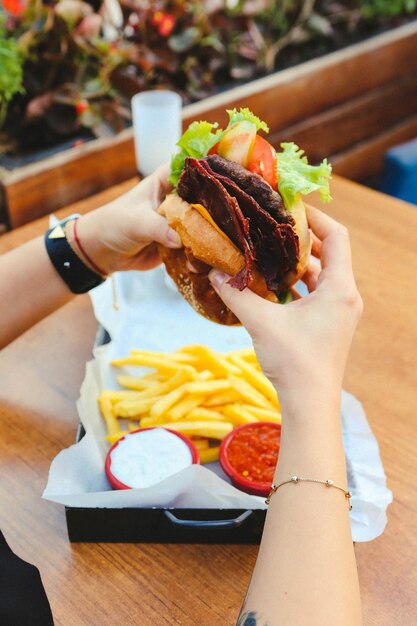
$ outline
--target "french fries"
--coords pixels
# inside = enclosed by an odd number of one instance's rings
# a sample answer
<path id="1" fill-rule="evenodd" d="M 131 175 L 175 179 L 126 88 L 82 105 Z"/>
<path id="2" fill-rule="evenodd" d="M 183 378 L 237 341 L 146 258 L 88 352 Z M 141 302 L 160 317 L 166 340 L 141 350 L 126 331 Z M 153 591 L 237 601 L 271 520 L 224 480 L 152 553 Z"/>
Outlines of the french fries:
<path id="1" fill-rule="evenodd" d="M 212 446 L 214 447 L 209 447 L 205 449 L 201 449 L 199 450 L 200 460 L 202 464 L 209 463 L 216 461 L 218 461 L 219 457 L 220 450 L 220 446 Z"/>
<path id="2" fill-rule="evenodd" d="M 101 413 L 106 423 L 108 434 L 110 436 L 112 436 L 119 432 L 119 425 L 117 420 L 114 415 L 112 403 L 110 398 L 105 396 L 101 395 L 98 400 Z"/>
<path id="3" fill-rule="evenodd" d="M 208 437 L 206 438 L 221 440 L 225 438 L 227 434 L 233 430 L 233 425 L 231 422 L 205 421 L 180 421 L 176 422 L 165 423 L 160 425 L 161 428 L 167 428 L 184 434 L 189 436 Z"/>
<path id="4" fill-rule="evenodd" d="M 254 388 L 251 383 L 246 380 L 242 377 L 230 376 L 229 379 L 233 389 L 239 394 L 240 394 L 247 404 L 253 405 L 262 408 L 268 409 L 273 408 L 273 404 L 261 393 Z"/>
<path id="5" fill-rule="evenodd" d="M 230 360 L 238 366 L 240 370 L 244 373 L 246 381 L 252 385 L 256 389 L 270 400 L 272 404 L 276 406 L 279 410 L 279 405 L 276 391 L 271 382 L 252 364 L 247 362 L 240 355 L 232 355 Z"/>
<path id="6" fill-rule="evenodd" d="M 170 421 L 175 421 L 183 418 L 188 415 L 194 409 L 206 403 L 207 396 L 203 395 L 196 394 L 196 395 L 187 397 L 180 401 L 175 406 L 171 408 L 167 416 Z"/>
<path id="7" fill-rule="evenodd" d="M 102 391 L 98 399 L 100 410 L 107 426 L 106 440 L 112 443 L 132 430 L 156 426 L 180 432 L 192 438 L 199 451 L 201 463 L 209 463 L 218 460 L 221 440 L 238 425 L 260 421 L 281 422 L 279 403 L 275 389 L 262 372 L 253 349 L 248 348 L 227 353 L 217 353 L 208 347 L 200 345 L 188 345 L 172 353 L 154 352 L 147 350 L 132 350 L 129 356 L 112 361 L 113 367 L 122 368 L 116 380 L 123 389 Z M 144 370 L 138 373 L 133 369 L 138 367 Z"/>

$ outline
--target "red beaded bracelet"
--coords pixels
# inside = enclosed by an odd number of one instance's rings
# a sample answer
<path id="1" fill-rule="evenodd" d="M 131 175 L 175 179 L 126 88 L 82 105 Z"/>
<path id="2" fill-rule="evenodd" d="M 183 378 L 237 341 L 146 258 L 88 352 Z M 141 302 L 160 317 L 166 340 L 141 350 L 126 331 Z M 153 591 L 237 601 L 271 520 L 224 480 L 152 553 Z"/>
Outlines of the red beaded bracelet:
<path id="1" fill-rule="evenodd" d="M 77 225 L 79 218 L 74 221 L 74 239 L 79 249 L 89 264 L 94 270 L 98 274 L 103 277 L 107 276 L 107 273 L 100 269 L 94 261 L 90 257 L 86 252 L 81 243 L 77 233 Z"/>

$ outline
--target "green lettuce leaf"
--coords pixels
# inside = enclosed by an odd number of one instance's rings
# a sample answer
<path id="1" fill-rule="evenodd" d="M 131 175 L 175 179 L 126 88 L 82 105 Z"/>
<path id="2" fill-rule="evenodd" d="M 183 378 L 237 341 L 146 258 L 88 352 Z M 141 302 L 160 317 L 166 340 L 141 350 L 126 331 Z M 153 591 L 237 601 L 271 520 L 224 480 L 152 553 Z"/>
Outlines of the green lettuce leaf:
<path id="1" fill-rule="evenodd" d="M 211 147 L 220 140 L 225 131 L 218 128 L 218 124 L 214 124 L 204 121 L 197 121 L 192 123 L 183 135 L 177 144 L 182 149 L 173 156 L 171 162 L 171 173 L 169 179 L 170 184 L 175 188 L 177 186 L 179 178 L 184 167 L 185 159 L 190 156 L 199 159 L 206 156 Z M 227 129 L 233 124 L 240 121 L 247 121 L 255 125 L 258 131 L 262 130 L 268 134 L 269 129 L 266 123 L 262 121 L 247 108 L 241 108 L 238 112 L 237 109 L 227 110 L 229 117 L 229 122 Z"/>
<path id="2" fill-rule="evenodd" d="M 184 166 L 185 159 L 190 156 L 199 159 L 206 156 L 211 147 L 219 140 L 223 131 L 219 129 L 217 124 L 212 124 L 205 121 L 194 121 L 186 130 L 177 144 L 182 149 L 173 156 L 171 162 L 171 173 L 169 179 L 170 184 L 174 187 L 177 186 L 179 178 Z"/>
<path id="3" fill-rule="evenodd" d="M 257 131 L 262 130 L 266 133 L 269 133 L 269 129 L 268 125 L 255 115 L 247 108 L 241 108 L 239 112 L 235 109 L 227 110 L 229 117 L 229 122 L 228 127 L 237 122 L 242 121 L 247 121 L 255 124 Z"/>
<path id="4" fill-rule="evenodd" d="M 327 202 L 332 199 L 330 192 L 329 184 L 332 168 L 325 158 L 322 163 L 316 166 L 310 165 L 303 151 L 295 143 L 281 143 L 282 152 L 277 152 L 278 170 L 278 188 L 286 207 L 290 210 L 298 194 L 308 194 L 314 191 L 318 191 L 322 201 Z"/>

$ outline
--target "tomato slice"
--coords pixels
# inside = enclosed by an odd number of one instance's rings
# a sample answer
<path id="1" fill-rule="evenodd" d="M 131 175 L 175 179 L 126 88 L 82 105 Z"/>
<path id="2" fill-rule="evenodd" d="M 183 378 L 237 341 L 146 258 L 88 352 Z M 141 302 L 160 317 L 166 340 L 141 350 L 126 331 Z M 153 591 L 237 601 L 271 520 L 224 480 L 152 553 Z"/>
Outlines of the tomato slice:
<path id="1" fill-rule="evenodd" d="M 248 170 L 262 176 L 271 186 L 274 190 L 278 190 L 278 185 L 277 162 L 275 149 L 261 136 L 257 135 L 252 149 L 247 167 Z"/>
<path id="2" fill-rule="evenodd" d="M 231 127 L 226 130 L 219 142 L 217 153 L 221 156 L 242 166 L 247 167 L 249 156 L 252 150 L 256 136 L 256 124 L 244 120 L 234 123 Z"/>
<path id="3" fill-rule="evenodd" d="M 219 141 L 213 145 L 209 150 L 207 154 L 210 155 L 215 155 L 218 153 L 218 149 L 220 141 L 219 143 Z"/>
<path id="4" fill-rule="evenodd" d="M 274 190 L 278 191 L 278 178 L 276 152 L 269 142 L 257 134 L 249 154 L 249 160 L 246 165 L 246 169 L 263 177 L 271 186 Z M 212 155 L 219 154 L 219 147 L 221 143 L 220 140 L 210 148 L 207 155 Z M 239 162 L 238 159 L 234 159 L 232 154 L 223 154 L 224 157 Z M 239 137 L 233 137 L 233 144 L 239 143 Z"/>

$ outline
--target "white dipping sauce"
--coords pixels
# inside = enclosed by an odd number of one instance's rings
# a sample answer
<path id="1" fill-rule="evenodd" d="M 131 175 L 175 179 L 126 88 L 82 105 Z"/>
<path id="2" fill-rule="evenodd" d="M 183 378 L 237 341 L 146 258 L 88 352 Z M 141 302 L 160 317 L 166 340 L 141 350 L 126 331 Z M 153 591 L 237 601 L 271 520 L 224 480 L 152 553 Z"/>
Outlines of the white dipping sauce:
<path id="1" fill-rule="evenodd" d="M 155 428 L 156 429 L 145 430 L 137 433 L 127 434 L 111 452 L 111 472 L 116 478 L 127 486 L 134 488 L 142 488 L 151 486 L 161 481 L 171 475 L 192 464 L 192 456 L 188 445 L 179 437 L 163 429 Z"/>

